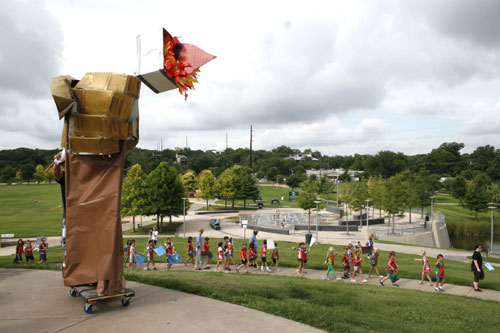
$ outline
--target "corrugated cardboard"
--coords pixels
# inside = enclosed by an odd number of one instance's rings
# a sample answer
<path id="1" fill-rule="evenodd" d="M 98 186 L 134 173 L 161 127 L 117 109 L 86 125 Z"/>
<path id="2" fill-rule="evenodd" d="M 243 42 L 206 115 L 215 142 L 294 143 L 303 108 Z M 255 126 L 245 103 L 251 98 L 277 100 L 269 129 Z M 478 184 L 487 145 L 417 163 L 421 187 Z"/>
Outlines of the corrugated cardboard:
<path id="1" fill-rule="evenodd" d="M 51 92 L 57 108 L 59 115 L 59 119 L 62 119 L 67 112 L 69 112 L 74 105 L 74 100 L 71 92 L 72 84 L 79 81 L 70 76 L 59 76 L 51 79 Z"/>
<path id="2" fill-rule="evenodd" d="M 136 99 L 122 93 L 105 90 L 83 89 L 72 89 L 73 92 L 78 102 L 78 108 L 79 112 L 85 114 L 104 115 L 112 118 L 116 118 L 125 121 L 127 121 L 133 106 Z"/>
<path id="3" fill-rule="evenodd" d="M 119 140 L 115 139 L 106 139 L 98 137 L 87 137 L 69 136 L 70 145 L 70 151 L 74 153 L 78 153 L 95 154 L 97 155 L 102 154 L 106 155 L 110 154 L 114 154 L 119 152 Z"/>
<path id="4" fill-rule="evenodd" d="M 118 92 L 137 98 L 139 97 L 141 82 L 137 77 L 129 75 L 124 74 L 108 73 L 87 73 L 78 83 L 75 88 L 86 89 L 109 90 Z"/>
<path id="5" fill-rule="evenodd" d="M 125 140 L 128 136 L 129 127 L 126 122 L 105 116 L 99 115 L 76 114 L 71 116 L 69 120 L 70 128 L 69 134 L 73 136 L 100 137 L 110 139 L 120 139 Z"/>

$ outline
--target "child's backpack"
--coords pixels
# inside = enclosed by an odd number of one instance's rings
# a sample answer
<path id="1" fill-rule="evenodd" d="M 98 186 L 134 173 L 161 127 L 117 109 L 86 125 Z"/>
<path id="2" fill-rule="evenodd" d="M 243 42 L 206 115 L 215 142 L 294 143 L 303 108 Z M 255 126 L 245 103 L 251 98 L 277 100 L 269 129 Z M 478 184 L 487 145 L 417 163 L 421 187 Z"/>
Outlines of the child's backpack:
<path id="1" fill-rule="evenodd" d="M 390 278 L 391 282 L 394 283 L 400 279 L 398 273 L 391 275 Z"/>

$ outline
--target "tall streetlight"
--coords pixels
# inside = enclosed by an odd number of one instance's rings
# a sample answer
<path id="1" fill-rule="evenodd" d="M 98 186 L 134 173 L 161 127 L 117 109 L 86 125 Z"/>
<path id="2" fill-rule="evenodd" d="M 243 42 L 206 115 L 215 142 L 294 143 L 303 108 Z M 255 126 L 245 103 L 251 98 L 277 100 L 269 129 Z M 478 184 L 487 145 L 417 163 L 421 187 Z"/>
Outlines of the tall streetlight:
<path id="1" fill-rule="evenodd" d="M 321 201 L 319 200 L 315 200 L 314 203 L 316 203 L 316 242 L 320 243 L 319 242 L 318 233 L 318 215 L 319 207 L 319 203 L 321 203 Z"/>
<path id="2" fill-rule="evenodd" d="M 339 206 L 339 182 L 338 180 L 334 183 L 336 183 L 336 187 L 337 201 L 337 209 Z"/>
<path id="3" fill-rule="evenodd" d="M 367 223 L 366 225 L 368 229 L 369 223 L 369 203 L 371 200 L 369 199 L 364 200 L 366 201 L 366 205 L 367 219 Z"/>
<path id="4" fill-rule="evenodd" d="M 185 221 L 186 213 L 185 211 L 186 203 L 187 198 L 184 197 L 182 198 L 183 202 L 183 221 L 184 219 L 183 228 L 183 236 L 185 239 L 186 235 L 186 219 Z"/>
<path id="5" fill-rule="evenodd" d="M 431 215 L 430 220 L 432 224 L 433 221 L 433 204 L 434 196 L 432 196 L 430 197 L 431 201 Z"/>
<path id="6" fill-rule="evenodd" d="M 490 249 L 489 253 L 492 254 L 493 252 L 494 230 L 494 209 L 498 208 L 494 206 L 490 206 L 487 208 L 491 209 L 491 238 Z"/>

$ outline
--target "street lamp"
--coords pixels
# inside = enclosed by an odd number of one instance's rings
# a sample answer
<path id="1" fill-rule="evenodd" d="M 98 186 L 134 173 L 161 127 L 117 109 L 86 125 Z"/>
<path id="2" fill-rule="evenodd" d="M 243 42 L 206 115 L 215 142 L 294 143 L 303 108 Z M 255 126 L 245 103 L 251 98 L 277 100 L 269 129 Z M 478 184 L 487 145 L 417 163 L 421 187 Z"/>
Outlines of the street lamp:
<path id="1" fill-rule="evenodd" d="M 368 229 L 369 223 L 369 203 L 371 200 L 369 199 L 364 200 L 366 201 L 366 205 L 367 217 L 367 223 L 366 225 Z"/>
<path id="2" fill-rule="evenodd" d="M 316 242 L 320 243 L 319 242 L 318 233 L 318 215 L 319 207 L 319 203 L 321 203 L 321 201 L 319 200 L 315 200 L 314 203 L 316 203 Z"/>
<path id="3" fill-rule="evenodd" d="M 337 209 L 339 206 L 339 182 L 338 180 L 334 183 L 336 183 L 336 187 L 337 201 L 336 199 L 337 203 Z"/>
<path id="4" fill-rule="evenodd" d="M 491 238 L 490 249 L 489 253 L 492 254 L 493 252 L 493 241 L 494 235 L 493 237 L 494 231 L 494 209 L 498 208 L 494 206 L 490 206 L 487 208 L 491 209 Z"/>
<path id="5" fill-rule="evenodd" d="M 185 221 L 186 213 L 185 211 L 186 203 L 187 198 L 184 197 L 182 198 L 183 202 L 183 221 L 184 219 L 183 228 L 183 236 L 185 239 L 186 235 L 186 219 Z"/>
<path id="6" fill-rule="evenodd" d="M 433 204 L 434 196 L 432 196 L 430 197 L 431 201 L 431 215 L 430 220 L 432 224 L 433 221 Z"/>

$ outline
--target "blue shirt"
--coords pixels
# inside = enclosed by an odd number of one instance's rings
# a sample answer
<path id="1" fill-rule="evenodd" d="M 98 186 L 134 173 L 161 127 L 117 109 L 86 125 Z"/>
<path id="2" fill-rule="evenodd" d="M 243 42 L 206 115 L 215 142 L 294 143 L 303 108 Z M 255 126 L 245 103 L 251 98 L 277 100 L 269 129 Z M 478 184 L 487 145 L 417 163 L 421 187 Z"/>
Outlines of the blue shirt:
<path id="1" fill-rule="evenodd" d="M 202 236 L 203 235 L 199 234 L 196 239 L 196 240 L 197 243 L 196 248 L 199 249 L 202 247 Z"/>
<path id="2" fill-rule="evenodd" d="M 258 247 L 258 242 L 255 235 L 253 234 L 252 234 L 249 239 L 249 242 L 254 244 L 254 248 L 257 249 Z"/>

